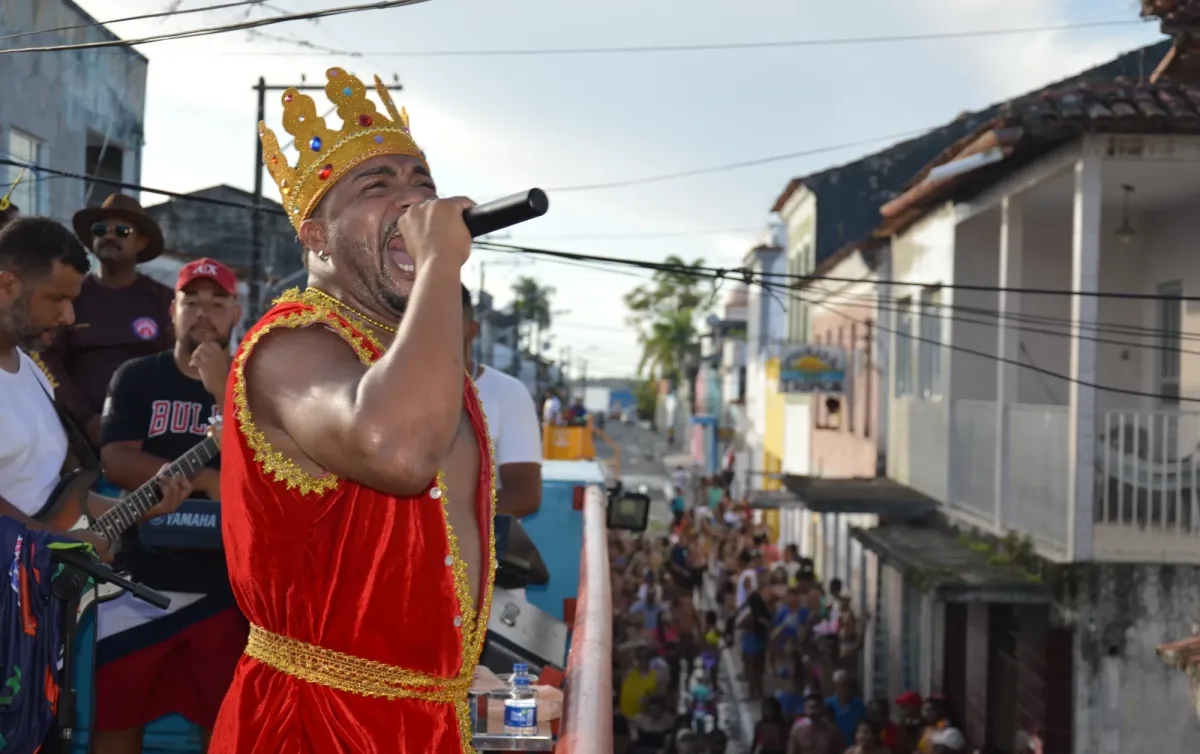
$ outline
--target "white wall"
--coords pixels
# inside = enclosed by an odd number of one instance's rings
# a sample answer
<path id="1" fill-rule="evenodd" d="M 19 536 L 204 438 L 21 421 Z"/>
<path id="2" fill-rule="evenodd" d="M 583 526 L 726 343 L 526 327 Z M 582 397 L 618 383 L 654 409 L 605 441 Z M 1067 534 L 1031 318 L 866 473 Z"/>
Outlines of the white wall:
<path id="1" fill-rule="evenodd" d="M 782 459 L 782 471 L 786 474 L 790 474 L 807 476 L 811 474 L 812 409 L 810 402 L 786 402 L 785 406 L 784 427 L 784 455 Z"/>
<path id="2" fill-rule="evenodd" d="M 940 500 L 945 500 L 948 487 L 947 470 L 949 423 L 948 401 L 943 397 L 946 378 L 953 366 L 954 354 L 942 348 L 943 395 L 926 400 L 914 395 L 906 397 L 897 396 L 897 370 L 902 366 L 897 356 L 897 313 L 893 310 L 889 314 L 891 365 L 888 376 L 889 412 L 887 443 L 888 451 L 887 464 L 889 477 Z M 898 283 L 936 284 L 953 282 L 955 270 L 955 214 L 952 206 L 946 205 L 927 216 L 892 241 L 892 278 Z M 920 336 L 920 318 L 916 315 L 922 288 L 916 285 L 893 285 L 890 296 L 894 310 L 906 296 L 913 301 L 912 333 Z M 950 342 L 952 319 L 943 317 L 941 342 Z M 942 304 L 953 305 L 955 290 L 941 289 Z M 909 365 L 916 380 L 918 343 L 912 342 L 913 357 Z"/>

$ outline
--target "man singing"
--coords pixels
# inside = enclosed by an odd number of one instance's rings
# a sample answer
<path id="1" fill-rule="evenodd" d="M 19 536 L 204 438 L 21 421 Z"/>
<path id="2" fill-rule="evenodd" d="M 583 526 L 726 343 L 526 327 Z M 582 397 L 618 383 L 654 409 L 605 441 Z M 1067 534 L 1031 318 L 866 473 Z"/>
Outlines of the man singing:
<path id="1" fill-rule="evenodd" d="M 472 242 L 461 215 L 473 204 L 464 198 L 439 200 L 423 153 L 378 78 L 374 83 L 388 115 L 379 114 L 359 79 L 333 67 L 325 91 L 344 123 L 340 132 L 325 126 L 312 100 L 290 88 L 283 96 L 283 123 L 301 152 L 296 167 L 289 166 L 273 133 L 261 127 L 265 159 L 304 248 L 310 288 L 289 293 L 249 331 L 235 359 L 228 387 L 221 489 L 227 563 L 236 599 L 251 623 L 250 639 L 215 726 L 210 752 L 470 752 L 467 694 L 485 636 L 495 564 L 492 525 L 494 487 L 486 423 L 464 363 L 460 271 Z"/>

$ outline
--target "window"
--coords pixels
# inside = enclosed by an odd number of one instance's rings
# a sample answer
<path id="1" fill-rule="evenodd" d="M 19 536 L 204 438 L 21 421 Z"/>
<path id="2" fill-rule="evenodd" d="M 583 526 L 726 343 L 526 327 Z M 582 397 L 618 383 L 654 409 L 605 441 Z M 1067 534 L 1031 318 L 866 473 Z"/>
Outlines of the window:
<path id="1" fill-rule="evenodd" d="M 912 300 L 910 296 L 897 301 L 896 352 L 896 397 L 912 396 L 912 335 L 913 325 Z"/>
<path id="2" fill-rule="evenodd" d="M 941 288 L 926 288 L 921 295 L 920 328 L 920 341 L 918 345 L 918 394 L 924 397 L 931 397 L 941 394 L 942 340 Z"/>
<path id="3" fill-rule="evenodd" d="M 1159 399 L 1163 405 L 1173 406 L 1179 403 L 1181 364 L 1180 356 L 1182 313 L 1182 285 L 1180 281 L 1172 281 L 1158 285 L 1157 318 L 1158 339 L 1157 368 L 1158 393 L 1163 397 Z"/>
<path id="4" fill-rule="evenodd" d="M 36 166 L 40 161 L 42 145 L 38 139 L 15 129 L 10 129 L 8 152 L 11 160 Z M 26 170 L 20 184 L 11 192 L 10 201 L 18 206 L 22 214 L 27 215 L 41 214 L 38 198 L 39 192 L 35 174 L 31 170 Z M 4 191 L 8 189 L 21 173 L 22 169 L 16 166 L 9 166 Z"/>

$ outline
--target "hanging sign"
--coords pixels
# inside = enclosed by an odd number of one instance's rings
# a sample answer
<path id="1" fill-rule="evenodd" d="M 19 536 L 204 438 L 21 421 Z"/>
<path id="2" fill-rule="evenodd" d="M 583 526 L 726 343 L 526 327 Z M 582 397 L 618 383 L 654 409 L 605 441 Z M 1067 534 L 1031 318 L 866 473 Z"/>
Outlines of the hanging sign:
<path id="1" fill-rule="evenodd" d="M 844 392 L 846 373 L 846 350 L 839 346 L 806 344 L 789 348 L 782 357 L 780 363 L 779 392 L 792 394 L 807 393 L 840 394 Z"/>

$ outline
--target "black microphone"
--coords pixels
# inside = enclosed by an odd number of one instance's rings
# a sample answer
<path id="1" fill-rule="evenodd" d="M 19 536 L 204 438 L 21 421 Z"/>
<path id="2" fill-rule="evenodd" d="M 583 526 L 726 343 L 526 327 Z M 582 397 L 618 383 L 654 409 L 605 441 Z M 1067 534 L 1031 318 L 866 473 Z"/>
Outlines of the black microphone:
<path id="1" fill-rule="evenodd" d="M 545 192 L 537 187 L 526 191 L 479 205 L 464 211 L 464 221 L 473 239 L 544 215 L 548 210 L 549 203 Z"/>

